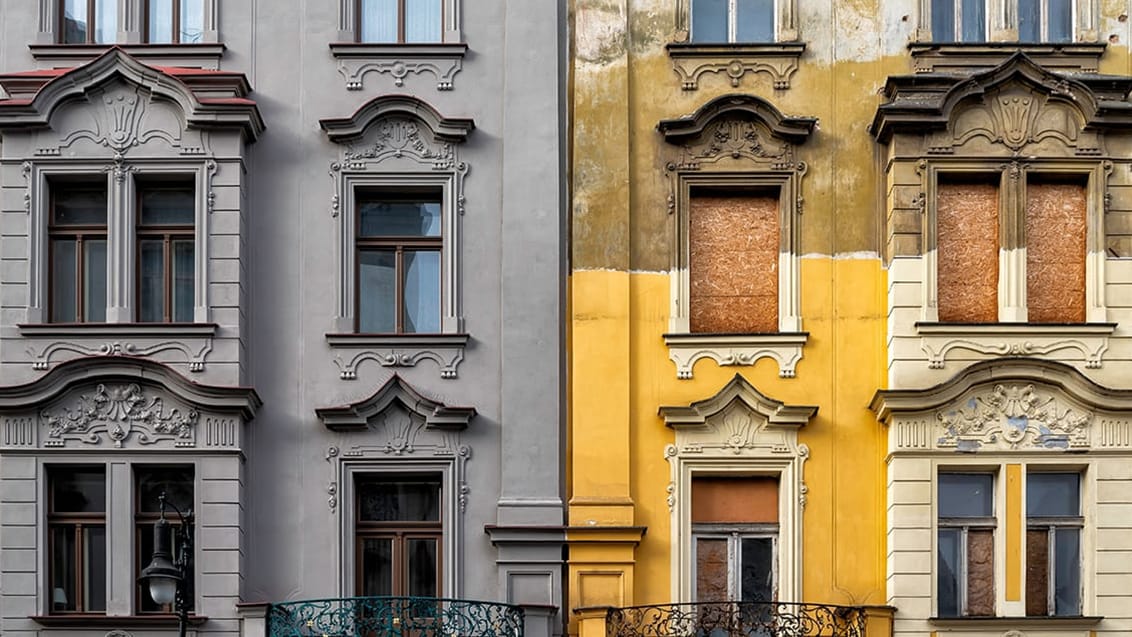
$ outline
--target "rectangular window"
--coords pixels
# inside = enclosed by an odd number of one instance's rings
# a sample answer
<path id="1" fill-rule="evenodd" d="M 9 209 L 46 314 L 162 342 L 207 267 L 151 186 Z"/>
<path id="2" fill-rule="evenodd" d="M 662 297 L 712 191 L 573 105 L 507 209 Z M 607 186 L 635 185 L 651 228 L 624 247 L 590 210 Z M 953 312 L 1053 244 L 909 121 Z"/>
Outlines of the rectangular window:
<path id="1" fill-rule="evenodd" d="M 204 0 L 145 0 L 146 20 L 146 42 L 151 43 L 199 43 L 203 41 L 204 31 Z"/>
<path id="2" fill-rule="evenodd" d="M 993 323 L 998 321 L 999 253 L 999 198 L 998 175 L 952 177 L 948 175 L 940 175 L 937 193 L 937 264 L 938 320 L 942 322 L 964 322 Z"/>
<path id="3" fill-rule="evenodd" d="M 778 479 L 770 477 L 700 477 L 692 479 L 692 530 L 694 546 L 694 600 L 701 602 L 735 601 L 766 602 L 777 599 Z"/>
<path id="4" fill-rule="evenodd" d="M 1085 322 L 1086 316 L 1087 193 L 1084 180 L 1064 176 L 1028 175 L 1026 187 L 1025 232 L 1026 262 L 1027 320 L 1032 323 L 1058 323 Z"/>
<path id="5" fill-rule="evenodd" d="M 194 509 L 194 470 L 191 465 L 175 466 L 134 464 L 135 557 L 136 563 L 144 566 L 152 558 L 154 547 L 154 525 L 161 516 L 160 497 L 164 493 L 167 503 L 186 513 Z M 137 608 L 139 613 L 173 613 L 172 607 L 155 604 L 146 586 L 139 582 L 137 592 Z M 171 548 L 175 556 L 179 550 L 180 519 L 171 507 L 167 507 L 165 517 L 173 529 Z M 185 598 L 191 611 L 195 594 L 195 579 L 190 560 L 186 579 L 187 584 Z"/>
<path id="6" fill-rule="evenodd" d="M 994 537 L 996 524 L 994 494 L 994 478 L 992 474 L 968 473 L 942 473 L 938 475 L 937 594 L 938 615 L 942 617 L 977 616 L 994 616 L 995 610 L 994 569 Z"/>
<path id="7" fill-rule="evenodd" d="M 382 475 L 369 474 L 359 478 L 356 487 L 356 530 L 357 594 L 361 596 L 389 595 L 439 597 L 442 590 L 442 518 L 441 514 L 442 492 L 440 476 L 432 474 Z"/>
<path id="8" fill-rule="evenodd" d="M 362 189 L 357 192 L 357 330 L 362 333 L 439 333 L 441 310 L 442 188 L 404 188 L 395 190 L 383 189 Z"/>
<path id="9" fill-rule="evenodd" d="M 1031 616 L 1078 616 L 1082 613 L 1081 533 L 1083 525 L 1080 503 L 1080 473 L 1028 473 L 1026 485 L 1026 615 Z"/>
<path id="10" fill-rule="evenodd" d="M 1005 14 L 1017 16 L 1018 41 L 1026 43 L 1050 43 L 1071 42 L 1073 38 L 1073 0 L 931 0 L 931 24 L 932 40 L 940 43 L 951 42 L 978 43 L 988 41 L 987 15 L 1001 15 Z"/>
<path id="11" fill-rule="evenodd" d="M 762 43 L 775 41 L 775 0 L 691 0 L 690 38 L 693 43 Z"/>
<path id="12" fill-rule="evenodd" d="M 689 197 L 689 328 L 692 333 L 773 333 L 779 331 L 780 196 L 776 189 L 694 189 Z"/>
<path id="13" fill-rule="evenodd" d="M 931 17 L 932 37 L 935 42 L 982 42 L 986 40 L 986 0 L 931 0 Z"/>
<path id="14" fill-rule="evenodd" d="M 107 589 L 106 500 L 105 468 L 101 467 L 56 467 L 49 470 L 48 534 L 49 538 L 49 608 L 51 613 L 104 613 L 106 609 Z"/>
<path id="15" fill-rule="evenodd" d="M 169 181 L 138 182 L 137 269 L 138 322 L 192 322 L 194 317 L 195 265 L 195 194 L 192 181 Z"/>
<path id="16" fill-rule="evenodd" d="M 97 181 L 85 180 L 58 180 L 50 183 L 51 207 L 49 227 L 50 297 L 49 317 L 52 322 L 104 322 L 106 317 L 107 295 L 107 186 L 104 178 Z"/>
<path id="17" fill-rule="evenodd" d="M 442 41 L 443 12 L 442 7 L 442 0 L 357 0 L 356 13 L 359 23 L 358 34 L 359 42 L 368 43 L 437 43 Z"/>
<path id="18" fill-rule="evenodd" d="M 1017 14 L 1019 22 L 1018 26 L 1020 42 L 1071 42 L 1073 38 L 1073 0 L 1017 0 L 1018 4 Z"/>
<path id="19" fill-rule="evenodd" d="M 59 13 L 60 19 L 60 42 L 66 44 L 105 44 L 117 42 L 117 10 L 118 0 L 61 0 Z"/>

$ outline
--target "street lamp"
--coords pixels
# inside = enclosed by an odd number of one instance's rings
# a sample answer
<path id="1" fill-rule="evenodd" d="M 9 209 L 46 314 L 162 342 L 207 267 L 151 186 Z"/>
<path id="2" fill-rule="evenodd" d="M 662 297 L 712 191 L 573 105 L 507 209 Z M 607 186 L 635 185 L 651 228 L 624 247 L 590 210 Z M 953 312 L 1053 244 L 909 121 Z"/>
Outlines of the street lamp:
<path id="1" fill-rule="evenodd" d="M 185 637 L 188 620 L 188 600 L 186 599 L 187 579 L 192 558 L 192 530 L 193 517 L 191 509 L 184 512 L 171 503 L 167 502 L 165 492 L 159 496 L 160 508 L 160 518 L 154 525 L 154 548 L 151 562 L 141 573 L 139 580 L 147 584 L 152 598 L 159 606 L 173 604 L 179 623 L 179 636 Z M 174 556 L 171 546 L 173 530 L 165 517 L 165 508 L 167 504 L 178 515 L 180 522 Z"/>

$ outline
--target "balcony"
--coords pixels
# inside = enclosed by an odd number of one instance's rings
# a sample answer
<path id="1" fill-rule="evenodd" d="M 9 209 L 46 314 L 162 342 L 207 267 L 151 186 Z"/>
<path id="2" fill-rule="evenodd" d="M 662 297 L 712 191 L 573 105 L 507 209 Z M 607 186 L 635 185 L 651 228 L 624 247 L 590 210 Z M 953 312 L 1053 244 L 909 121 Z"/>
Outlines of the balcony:
<path id="1" fill-rule="evenodd" d="M 521 607 L 501 603 L 424 597 L 358 597 L 297 601 L 272 604 L 268 613 L 267 637 L 379 637 L 394 636 L 417 637 L 524 637 L 524 611 Z"/>
<path id="2" fill-rule="evenodd" d="M 606 619 L 606 637 L 864 637 L 866 633 L 867 613 L 865 607 L 858 607 L 786 602 L 701 602 L 697 603 L 678 603 L 609 609 Z"/>

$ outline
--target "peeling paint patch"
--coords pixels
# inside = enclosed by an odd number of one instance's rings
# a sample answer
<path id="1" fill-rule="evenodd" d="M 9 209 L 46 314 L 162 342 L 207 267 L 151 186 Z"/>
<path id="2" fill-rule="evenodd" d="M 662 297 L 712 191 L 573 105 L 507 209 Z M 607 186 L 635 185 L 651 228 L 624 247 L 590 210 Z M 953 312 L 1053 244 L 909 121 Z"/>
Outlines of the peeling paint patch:
<path id="1" fill-rule="evenodd" d="M 604 65 L 624 56 L 626 52 L 627 30 L 626 8 L 624 2 L 594 0 L 579 3 L 576 10 L 574 35 L 576 56 L 578 60 L 589 63 Z"/>

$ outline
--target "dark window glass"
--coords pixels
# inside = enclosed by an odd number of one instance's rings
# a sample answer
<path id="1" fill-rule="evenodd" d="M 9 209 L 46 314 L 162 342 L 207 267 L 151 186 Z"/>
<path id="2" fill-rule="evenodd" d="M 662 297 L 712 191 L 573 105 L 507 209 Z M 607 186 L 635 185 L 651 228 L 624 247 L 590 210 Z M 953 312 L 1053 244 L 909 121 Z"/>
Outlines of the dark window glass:
<path id="1" fill-rule="evenodd" d="M 1080 475 L 1076 473 L 1030 473 L 1027 477 L 1027 517 L 1067 516 L 1080 516 Z"/>
<path id="2" fill-rule="evenodd" d="M 105 528 L 106 495 L 105 486 L 105 471 L 103 467 L 56 467 L 49 470 L 49 509 L 48 515 L 50 612 L 55 613 L 102 613 L 106 608 L 107 555 Z"/>
<path id="3" fill-rule="evenodd" d="M 775 596 L 773 572 L 774 554 L 774 546 L 773 539 L 768 537 L 747 537 L 741 539 L 741 563 L 740 567 L 741 601 L 773 601 Z"/>
<path id="4" fill-rule="evenodd" d="M 1080 502 L 1081 475 L 1073 472 L 1049 473 L 1032 472 L 1027 475 L 1026 492 L 1027 525 L 1026 570 L 1026 613 L 1035 616 L 1073 616 L 1081 614 L 1082 585 L 1081 574 L 1081 533 L 1083 526 Z"/>
<path id="5" fill-rule="evenodd" d="M 994 515 L 993 500 L 994 477 L 990 474 L 941 473 L 938 480 L 939 498 L 938 509 L 940 518 L 955 517 L 989 517 Z"/>
<path id="6" fill-rule="evenodd" d="M 194 509 L 194 467 L 190 465 L 159 465 L 139 464 L 134 466 L 136 560 L 143 568 L 152 558 L 154 525 L 160 517 L 160 495 L 165 494 L 167 504 L 165 517 L 171 526 L 171 548 L 176 556 L 181 541 L 180 518 L 175 509 L 187 514 Z M 168 613 L 174 610 L 170 607 L 155 604 L 146 586 L 140 582 L 136 593 L 139 611 L 145 613 Z M 188 584 L 186 599 L 192 609 L 195 595 L 195 579 L 191 563 L 186 578 Z"/>
<path id="7" fill-rule="evenodd" d="M 419 476 L 363 476 L 356 484 L 357 586 L 361 596 L 390 595 L 439 596 L 441 591 L 441 483 L 438 476 L 423 475 Z"/>
<path id="8" fill-rule="evenodd" d="M 143 322 L 192 322 L 194 318 L 195 266 L 195 189 L 191 180 L 182 179 L 165 182 L 139 183 L 138 190 L 139 210 L 137 272 L 138 298 L 138 321 Z"/>
<path id="9" fill-rule="evenodd" d="M 383 522 L 402 521 L 408 522 L 429 521 L 438 521 L 440 517 L 440 481 L 412 481 L 391 480 L 376 482 L 360 482 L 359 487 L 360 508 L 359 519 L 367 521 Z"/>
<path id="10" fill-rule="evenodd" d="M 62 0 L 60 7 L 60 42 L 67 44 L 99 44 L 112 43 L 117 40 L 117 0 Z"/>
<path id="11" fill-rule="evenodd" d="M 51 182 L 50 255 L 50 302 L 49 315 L 52 322 L 104 322 L 107 299 L 107 188 L 105 180 L 61 180 Z"/>

